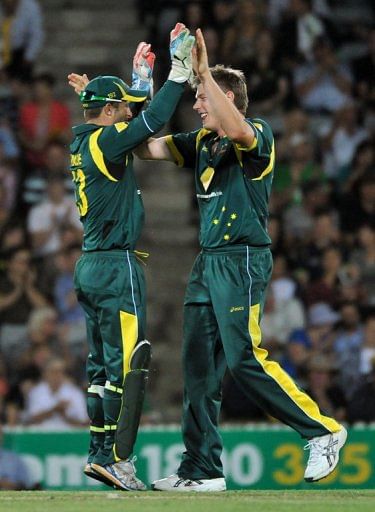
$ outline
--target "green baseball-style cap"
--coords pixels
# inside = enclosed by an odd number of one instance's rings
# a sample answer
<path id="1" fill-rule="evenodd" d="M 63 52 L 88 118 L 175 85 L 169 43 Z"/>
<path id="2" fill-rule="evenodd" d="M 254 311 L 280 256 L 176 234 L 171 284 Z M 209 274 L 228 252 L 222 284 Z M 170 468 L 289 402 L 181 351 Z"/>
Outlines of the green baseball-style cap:
<path id="1" fill-rule="evenodd" d="M 118 103 L 123 101 L 130 102 L 144 102 L 147 98 L 147 92 L 130 88 L 123 80 L 115 76 L 98 76 L 91 80 L 80 95 L 80 100 L 84 109 L 88 109 L 102 107 L 107 103 L 112 102 Z"/>

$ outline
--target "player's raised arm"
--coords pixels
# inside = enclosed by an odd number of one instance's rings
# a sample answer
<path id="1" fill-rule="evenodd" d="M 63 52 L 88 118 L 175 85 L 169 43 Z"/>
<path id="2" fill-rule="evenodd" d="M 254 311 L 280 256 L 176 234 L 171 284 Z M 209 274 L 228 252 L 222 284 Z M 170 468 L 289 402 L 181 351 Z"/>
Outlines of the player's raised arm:
<path id="1" fill-rule="evenodd" d="M 193 67 L 199 81 L 203 87 L 204 93 L 208 98 L 211 108 L 214 113 L 227 137 L 233 141 L 247 147 L 251 146 L 254 139 L 254 133 L 251 127 L 244 120 L 245 112 L 240 112 L 236 107 L 234 103 L 234 93 L 231 91 L 224 92 L 214 80 L 211 73 L 208 62 L 208 57 L 204 38 L 201 30 L 197 28 L 196 35 L 196 46 L 193 50 Z"/>

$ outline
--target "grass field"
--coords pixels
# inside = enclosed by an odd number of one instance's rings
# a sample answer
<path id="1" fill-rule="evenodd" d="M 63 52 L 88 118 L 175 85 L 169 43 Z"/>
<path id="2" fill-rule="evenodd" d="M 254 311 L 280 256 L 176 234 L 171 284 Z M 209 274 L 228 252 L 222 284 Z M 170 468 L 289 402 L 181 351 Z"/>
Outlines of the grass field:
<path id="1" fill-rule="evenodd" d="M 375 511 L 375 490 L 348 490 L 342 491 L 320 490 L 318 491 L 230 491 L 223 493 L 202 494 L 192 493 L 168 495 L 155 492 L 133 493 L 87 491 L 83 492 L 41 491 L 17 492 L 0 492 L 0 512 L 79 512 L 84 511 L 117 512 L 236 512 L 369 512 Z"/>

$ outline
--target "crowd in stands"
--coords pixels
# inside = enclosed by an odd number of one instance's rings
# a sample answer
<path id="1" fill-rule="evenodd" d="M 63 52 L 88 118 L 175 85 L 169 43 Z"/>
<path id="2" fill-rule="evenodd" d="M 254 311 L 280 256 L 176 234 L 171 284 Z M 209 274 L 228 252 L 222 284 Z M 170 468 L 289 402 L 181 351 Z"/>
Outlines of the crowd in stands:
<path id="1" fill-rule="evenodd" d="M 181 19 L 190 29 L 203 28 L 211 65 L 220 63 L 242 69 L 247 77 L 250 101 L 248 116 L 265 118 L 273 129 L 276 141 L 276 164 L 269 223 L 274 259 L 274 270 L 262 325 L 264 346 L 293 378 L 314 397 L 325 412 L 349 423 L 375 421 L 375 94 L 375 27 L 371 1 L 357 1 L 359 17 L 339 16 L 341 8 L 350 8 L 351 1 L 317 0 L 241 0 L 181 1 L 146 0 L 136 3 L 140 20 L 148 29 L 147 37 L 157 54 L 156 85 L 166 79 L 168 56 L 164 56 L 171 25 Z M 2 33 L 0 68 L 0 421 L 9 426 L 30 425 L 45 428 L 70 428 L 87 424 L 84 402 L 86 345 L 84 318 L 76 300 L 73 284 L 74 263 L 79 256 L 82 233 L 68 170 L 71 115 L 67 106 L 55 95 L 53 71 L 37 73 L 35 63 L 43 48 L 43 22 L 37 0 L 0 0 L 0 29 Z M 267 420 L 257 406 L 242 394 L 228 374 L 224 384 L 223 419 L 229 421 Z M 188 90 L 170 127 L 174 132 L 199 128 L 200 119 L 192 113 L 193 93 Z"/>

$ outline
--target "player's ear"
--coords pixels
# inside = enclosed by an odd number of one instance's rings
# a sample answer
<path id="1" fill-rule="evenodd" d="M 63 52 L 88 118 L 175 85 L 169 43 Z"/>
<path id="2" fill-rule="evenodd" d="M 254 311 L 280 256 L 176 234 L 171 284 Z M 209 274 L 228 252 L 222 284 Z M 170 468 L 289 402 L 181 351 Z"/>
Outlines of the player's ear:
<path id="1" fill-rule="evenodd" d="M 113 114 L 113 109 L 111 104 L 109 103 L 107 103 L 104 107 L 103 109 L 105 114 L 108 116 L 112 116 Z"/>
<path id="2" fill-rule="evenodd" d="M 234 101 L 234 96 L 235 98 L 233 91 L 228 91 L 227 90 L 226 95 L 233 103 Z"/>

